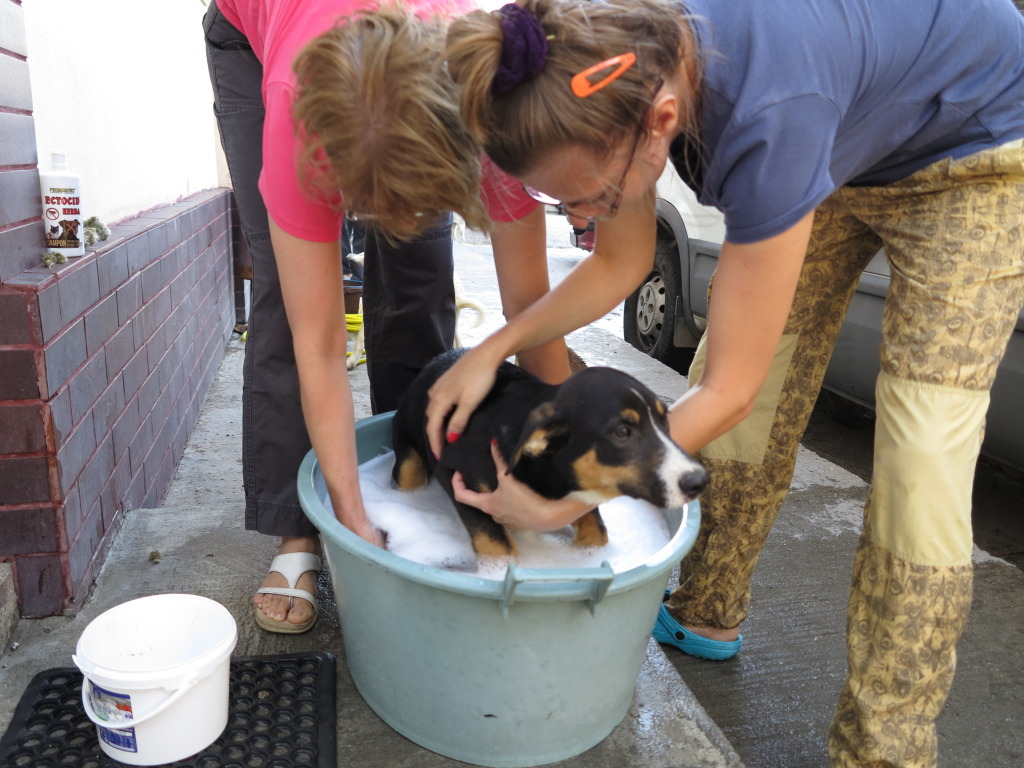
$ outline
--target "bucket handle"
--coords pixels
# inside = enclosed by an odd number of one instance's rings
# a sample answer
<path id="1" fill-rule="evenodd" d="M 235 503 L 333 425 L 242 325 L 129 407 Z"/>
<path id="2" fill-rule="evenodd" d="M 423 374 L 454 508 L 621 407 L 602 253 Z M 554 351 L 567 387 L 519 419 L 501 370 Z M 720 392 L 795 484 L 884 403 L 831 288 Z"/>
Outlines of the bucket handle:
<path id="1" fill-rule="evenodd" d="M 507 620 L 510 606 L 514 601 L 516 591 L 520 584 L 566 582 L 589 582 L 587 601 L 592 615 L 597 615 L 598 604 L 603 600 L 614 578 L 614 574 L 608 561 L 604 561 L 599 568 L 553 568 L 523 569 L 518 567 L 515 562 L 510 562 L 503 583 L 500 598 L 502 616 Z"/>
<path id="2" fill-rule="evenodd" d="M 82 702 L 85 713 L 94 724 L 100 727 L 110 729 L 129 729 L 134 728 L 154 718 L 166 710 L 182 697 L 202 679 L 198 675 L 185 679 L 181 686 L 171 695 L 150 712 L 119 725 L 101 719 L 94 711 L 89 693 L 91 682 L 87 677 L 83 679 L 82 692 Z"/>

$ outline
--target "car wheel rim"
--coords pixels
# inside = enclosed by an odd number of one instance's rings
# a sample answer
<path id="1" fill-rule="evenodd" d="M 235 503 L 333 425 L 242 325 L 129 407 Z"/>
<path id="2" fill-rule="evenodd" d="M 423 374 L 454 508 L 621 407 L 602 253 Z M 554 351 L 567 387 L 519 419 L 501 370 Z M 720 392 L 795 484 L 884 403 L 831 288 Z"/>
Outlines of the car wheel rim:
<path id="1" fill-rule="evenodd" d="M 645 349 L 650 349 L 655 345 L 664 323 L 665 309 L 665 286 L 664 281 L 660 274 L 655 273 L 641 287 L 638 293 L 637 310 L 637 326 L 641 343 Z"/>

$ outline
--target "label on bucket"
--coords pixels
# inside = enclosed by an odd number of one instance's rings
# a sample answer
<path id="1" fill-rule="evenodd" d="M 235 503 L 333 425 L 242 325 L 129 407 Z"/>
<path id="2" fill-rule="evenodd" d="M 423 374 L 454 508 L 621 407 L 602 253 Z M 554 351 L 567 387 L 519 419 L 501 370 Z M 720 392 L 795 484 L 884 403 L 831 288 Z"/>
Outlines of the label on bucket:
<path id="1" fill-rule="evenodd" d="M 90 681 L 92 707 L 94 712 L 99 719 L 110 722 L 111 726 L 125 725 L 133 720 L 131 697 L 126 694 L 107 690 Z M 104 742 L 117 749 L 129 752 L 138 752 L 134 728 L 120 729 L 116 728 L 98 727 L 99 735 Z"/>
<path id="2" fill-rule="evenodd" d="M 101 740 L 114 748 L 122 751 L 136 753 L 138 750 L 134 729 L 110 729 L 103 727 L 97 727 Z"/>

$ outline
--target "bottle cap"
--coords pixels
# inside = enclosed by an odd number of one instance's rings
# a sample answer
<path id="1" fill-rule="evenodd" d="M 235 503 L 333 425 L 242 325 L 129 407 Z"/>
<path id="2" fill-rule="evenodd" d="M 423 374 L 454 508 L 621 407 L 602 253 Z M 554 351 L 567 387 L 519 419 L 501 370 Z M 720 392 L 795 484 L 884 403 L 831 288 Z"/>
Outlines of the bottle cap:
<path id="1" fill-rule="evenodd" d="M 68 169 L 66 152 L 63 150 L 55 150 L 51 152 L 51 170 L 56 171 L 65 171 Z"/>

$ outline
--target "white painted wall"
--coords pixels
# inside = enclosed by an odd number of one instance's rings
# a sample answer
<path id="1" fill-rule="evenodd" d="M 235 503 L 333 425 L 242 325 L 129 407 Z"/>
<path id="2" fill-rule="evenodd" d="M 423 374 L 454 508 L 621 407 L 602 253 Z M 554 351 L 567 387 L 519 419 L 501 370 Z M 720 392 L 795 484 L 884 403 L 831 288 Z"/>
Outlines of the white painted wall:
<path id="1" fill-rule="evenodd" d="M 51 149 L 65 149 L 70 170 L 82 176 L 83 212 L 111 224 L 158 206 L 169 204 L 200 190 L 227 184 L 212 108 L 212 94 L 208 76 L 201 22 L 205 9 L 205 0 L 23 0 L 40 171 L 49 170 Z"/>

